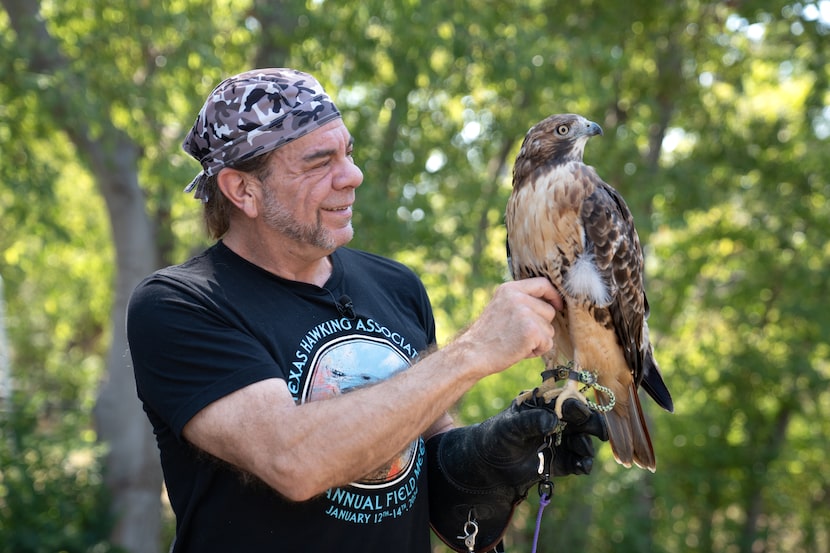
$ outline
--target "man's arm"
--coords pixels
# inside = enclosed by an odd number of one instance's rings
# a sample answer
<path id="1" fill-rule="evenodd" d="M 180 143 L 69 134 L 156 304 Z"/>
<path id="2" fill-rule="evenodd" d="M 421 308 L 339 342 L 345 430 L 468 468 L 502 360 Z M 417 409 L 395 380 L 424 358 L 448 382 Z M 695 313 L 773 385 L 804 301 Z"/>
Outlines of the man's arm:
<path id="1" fill-rule="evenodd" d="M 200 411 L 184 426 L 184 438 L 207 452 L 257 476 L 289 499 L 298 501 L 310 499 L 331 487 L 356 480 L 390 459 L 417 437 L 429 431 L 435 433 L 446 430 L 450 422 L 445 412 L 479 379 L 503 370 L 522 359 L 540 355 L 553 347 L 553 329 L 550 323 L 563 302 L 547 280 L 540 278 L 507 283 L 500 286 L 479 318 L 464 332 L 444 348 L 427 356 L 412 367 L 382 382 L 329 399 L 296 405 L 283 380 L 269 379 L 248 386 L 217 400 Z"/>

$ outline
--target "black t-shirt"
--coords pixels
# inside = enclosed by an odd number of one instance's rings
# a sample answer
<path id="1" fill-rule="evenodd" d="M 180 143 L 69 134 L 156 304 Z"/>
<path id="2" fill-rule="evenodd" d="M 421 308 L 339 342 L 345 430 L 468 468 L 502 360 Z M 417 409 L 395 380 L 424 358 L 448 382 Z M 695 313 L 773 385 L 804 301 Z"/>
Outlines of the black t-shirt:
<path id="1" fill-rule="evenodd" d="M 182 265 L 162 269 L 139 284 L 129 302 L 127 328 L 139 396 L 154 428 L 170 500 L 177 519 L 176 552 L 356 552 L 393 551 L 428 553 L 429 537 L 424 441 L 418 438 L 390 464 L 345 487 L 331 489 L 316 499 L 301 503 L 286 500 L 267 485 L 194 448 L 181 437 L 183 427 L 198 411 L 217 399 L 250 384 L 273 377 L 284 379 L 297 403 L 319 400 L 383 379 L 407 367 L 435 341 L 434 320 L 427 295 L 417 276 L 397 262 L 343 247 L 332 254 L 333 273 L 324 287 L 282 279 L 244 260 L 220 242 Z"/>

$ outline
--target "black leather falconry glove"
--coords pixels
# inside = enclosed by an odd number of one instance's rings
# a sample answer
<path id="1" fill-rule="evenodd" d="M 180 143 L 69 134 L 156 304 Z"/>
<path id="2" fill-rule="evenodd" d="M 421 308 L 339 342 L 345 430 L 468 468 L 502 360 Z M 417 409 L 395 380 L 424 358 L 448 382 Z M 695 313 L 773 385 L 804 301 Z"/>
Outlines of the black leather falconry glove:
<path id="1" fill-rule="evenodd" d="M 558 445 L 555 436 L 548 438 L 556 429 L 559 422 L 552 403 L 547 404 L 535 395 L 520 405 L 514 402 L 505 410 L 479 424 L 454 429 L 427 440 L 430 516 L 432 530 L 454 550 L 465 553 L 470 550 L 463 538 L 473 530 L 467 523 L 474 520 L 477 525 L 474 552 L 490 551 L 498 545 L 506 530 L 516 505 L 525 498 L 530 487 L 541 481 L 539 452 L 553 453 L 552 471 L 555 476 L 591 473 L 594 451 L 590 434 L 606 441 L 608 437 L 604 417 L 576 400 L 570 399 L 563 404 L 562 422 L 566 423 Z"/>

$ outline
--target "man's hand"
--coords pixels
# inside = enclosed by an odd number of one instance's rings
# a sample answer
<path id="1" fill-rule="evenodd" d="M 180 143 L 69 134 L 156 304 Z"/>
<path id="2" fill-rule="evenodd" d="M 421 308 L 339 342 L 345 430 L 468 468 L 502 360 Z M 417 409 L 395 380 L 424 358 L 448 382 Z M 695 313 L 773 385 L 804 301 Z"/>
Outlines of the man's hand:
<path id="1" fill-rule="evenodd" d="M 457 345 L 466 344 L 481 352 L 480 366 L 489 374 L 501 371 L 526 358 L 535 357 L 547 352 L 553 347 L 554 330 L 552 324 L 558 310 L 563 309 L 563 300 L 546 278 L 531 278 L 502 284 L 496 290 L 491 300 L 479 317 L 468 329 L 454 340 Z"/>

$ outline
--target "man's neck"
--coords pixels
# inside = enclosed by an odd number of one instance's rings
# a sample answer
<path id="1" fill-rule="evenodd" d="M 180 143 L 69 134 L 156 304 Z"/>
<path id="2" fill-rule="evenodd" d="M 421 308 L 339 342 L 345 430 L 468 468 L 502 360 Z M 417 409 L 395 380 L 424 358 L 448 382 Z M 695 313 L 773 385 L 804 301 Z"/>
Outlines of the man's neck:
<path id="1" fill-rule="evenodd" d="M 263 240 L 246 240 L 233 233 L 223 236 L 223 243 L 236 254 L 250 262 L 284 279 L 312 284 L 323 288 L 332 273 L 333 267 L 329 256 L 333 252 L 325 252 L 309 246 L 303 246 L 284 241 L 278 245 L 270 244 Z"/>

